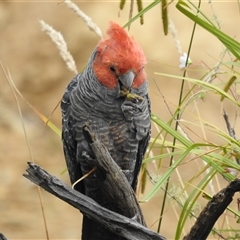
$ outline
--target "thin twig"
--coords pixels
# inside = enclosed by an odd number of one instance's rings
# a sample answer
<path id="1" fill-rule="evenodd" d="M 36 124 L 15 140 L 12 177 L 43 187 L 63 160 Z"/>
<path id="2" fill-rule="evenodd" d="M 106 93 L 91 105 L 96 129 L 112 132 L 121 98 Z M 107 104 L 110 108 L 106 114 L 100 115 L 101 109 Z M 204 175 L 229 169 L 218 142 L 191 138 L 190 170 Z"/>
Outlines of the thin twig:
<path id="1" fill-rule="evenodd" d="M 23 117 L 21 109 L 16 92 L 16 88 L 15 84 L 14 84 L 9 71 L 6 71 L 1 62 L 0 63 L 1 67 L 4 73 L 6 79 L 10 87 L 16 102 L 22 125 L 23 130 L 27 145 L 30 157 L 30 158 L 34 163 L 34 159 L 31 148 L 25 125 L 23 119 Z M 40 202 L 41 210 L 42 213 L 45 230 L 46 235 L 46 239 L 49 240 L 49 236 L 47 224 L 46 217 L 44 209 L 42 197 L 41 192 L 41 190 L 39 186 L 37 186 L 38 194 Z"/>
<path id="2" fill-rule="evenodd" d="M 229 135 L 234 139 L 237 140 L 234 129 L 232 128 L 230 123 L 229 120 L 228 115 L 224 109 L 223 108 L 223 113 L 224 111 L 223 115 L 228 131 Z M 234 150 L 235 153 L 237 153 L 235 157 L 236 162 L 240 165 L 240 160 L 237 156 L 239 155 L 239 151 Z"/>

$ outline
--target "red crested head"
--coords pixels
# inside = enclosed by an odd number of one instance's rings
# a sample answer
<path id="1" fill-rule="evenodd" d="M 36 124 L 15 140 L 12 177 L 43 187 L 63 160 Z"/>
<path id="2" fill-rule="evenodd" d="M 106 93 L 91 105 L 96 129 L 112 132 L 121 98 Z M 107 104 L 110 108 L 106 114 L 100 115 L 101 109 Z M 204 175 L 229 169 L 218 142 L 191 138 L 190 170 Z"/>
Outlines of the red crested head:
<path id="1" fill-rule="evenodd" d="M 111 22 L 108 30 L 107 31 L 108 38 L 104 40 L 100 41 L 97 47 L 97 54 L 94 60 L 93 66 L 94 72 L 98 80 L 104 85 L 111 89 L 115 88 L 120 80 L 124 86 L 126 82 L 126 87 L 130 87 L 137 88 L 143 84 L 146 80 L 146 74 L 144 68 L 146 64 L 146 59 L 144 54 L 141 48 L 132 37 L 130 37 L 127 33 L 122 27 L 115 23 Z"/>

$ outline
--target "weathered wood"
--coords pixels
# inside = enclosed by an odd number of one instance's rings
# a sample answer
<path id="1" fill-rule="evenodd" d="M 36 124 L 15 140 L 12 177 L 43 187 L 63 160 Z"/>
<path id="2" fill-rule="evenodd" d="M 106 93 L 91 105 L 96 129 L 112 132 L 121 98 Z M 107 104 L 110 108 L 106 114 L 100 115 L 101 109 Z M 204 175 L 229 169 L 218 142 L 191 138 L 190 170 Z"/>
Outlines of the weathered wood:
<path id="1" fill-rule="evenodd" d="M 106 148 L 89 129 L 88 126 L 84 126 L 83 133 L 94 153 L 96 157 L 96 162 L 97 169 L 96 173 L 100 181 L 103 193 L 107 195 L 110 201 L 114 203 L 117 207 L 121 209 L 121 215 L 104 208 L 93 200 L 77 191 L 74 190 L 53 176 L 49 174 L 39 166 L 33 163 L 28 163 L 29 167 L 27 169 L 28 174 L 24 174 L 24 176 L 36 184 L 42 187 L 47 191 L 53 194 L 81 211 L 87 217 L 100 223 L 116 234 L 130 240 L 158 240 L 167 239 L 145 227 L 145 222 L 134 192 L 131 187 L 122 171 L 114 161 Z M 189 234 L 184 237 L 184 240 L 206 239 L 220 215 L 223 213 L 232 200 L 234 193 L 240 190 L 240 180 L 237 179 L 233 181 L 224 189 L 217 193 L 207 205 L 199 216 L 195 224 L 192 228 Z"/>
<path id="2" fill-rule="evenodd" d="M 121 209 L 121 215 L 132 218 L 143 225 L 146 226 L 143 215 L 137 200 L 135 193 L 121 169 L 115 162 L 112 158 L 107 149 L 97 138 L 90 130 L 86 124 L 83 129 L 83 133 L 86 139 L 94 153 L 96 157 L 96 161 L 97 171 L 96 173 L 101 184 L 101 190 L 108 198 L 112 206 L 116 205 L 116 209 Z"/>
<path id="3" fill-rule="evenodd" d="M 207 238 L 211 231 L 215 223 L 220 216 L 226 209 L 228 205 L 232 202 L 234 194 L 239 191 L 240 191 L 240 179 L 235 179 L 237 180 L 232 181 L 228 186 L 219 192 L 210 200 L 197 219 L 196 223 L 194 225 L 191 229 L 190 233 L 186 235 L 183 239 L 186 240 L 196 240 L 200 239 L 202 240 L 207 239 Z"/>
<path id="4" fill-rule="evenodd" d="M 93 200 L 73 189 L 55 177 L 51 175 L 35 163 L 28 163 L 27 174 L 22 175 L 34 183 L 40 186 L 50 193 L 61 199 L 69 204 L 74 207 L 80 210 L 83 214 L 89 218 L 101 223 L 107 228 L 120 236 L 124 237 L 130 240 L 165 240 L 166 238 L 152 231 L 134 220 L 113 212 L 107 209 L 102 207 Z"/>

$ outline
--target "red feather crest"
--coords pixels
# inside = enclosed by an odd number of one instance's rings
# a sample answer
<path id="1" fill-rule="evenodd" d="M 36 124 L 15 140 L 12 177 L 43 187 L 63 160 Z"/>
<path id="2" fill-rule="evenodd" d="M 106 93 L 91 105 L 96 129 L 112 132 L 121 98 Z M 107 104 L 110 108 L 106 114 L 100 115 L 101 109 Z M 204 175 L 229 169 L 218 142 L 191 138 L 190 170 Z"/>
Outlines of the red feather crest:
<path id="1" fill-rule="evenodd" d="M 136 74 L 136 79 L 134 80 L 133 87 L 137 87 L 141 85 L 146 79 L 146 75 L 144 69 L 145 64 L 146 66 L 146 59 L 144 54 L 141 48 L 133 38 L 129 36 L 127 32 L 120 26 L 116 23 L 111 22 L 108 30 L 107 31 L 108 38 L 102 41 L 98 44 L 97 49 L 98 54 L 95 60 L 94 65 L 94 70 L 97 77 L 99 81 L 110 88 L 114 88 L 117 83 L 116 78 L 113 77 L 108 70 L 110 66 L 115 67 L 117 75 L 124 74 L 131 70 Z"/>

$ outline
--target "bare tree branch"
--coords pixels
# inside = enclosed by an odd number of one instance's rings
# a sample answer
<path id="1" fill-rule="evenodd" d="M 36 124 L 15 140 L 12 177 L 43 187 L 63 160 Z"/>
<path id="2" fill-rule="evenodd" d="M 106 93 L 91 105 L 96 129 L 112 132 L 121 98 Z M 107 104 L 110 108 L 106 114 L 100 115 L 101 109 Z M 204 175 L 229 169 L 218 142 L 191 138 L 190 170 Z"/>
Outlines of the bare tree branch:
<path id="1" fill-rule="evenodd" d="M 186 235 L 183 239 L 186 240 L 196 240 L 200 239 L 203 240 L 207 238 L 213 227 L 215 223 L 220 216 L 225 210 L 230 203 L 232 202 L 234 194 L 239 191 L 240 191 L 240 179 L 235 179 L 237 180 L 232 181 L 228 186 L 219 192 L 215 195 L 213 197 L 208 203 L 199 216 L 195 224 L 191 229 L 190 233 Z"/>
<path id="2" fill-rule="evenodd" d="M 93 200 L 77 191 L 74 190 L 53 176 L 49 174 L 39 166 L 33 163 L 28 163 L 27 174 L 23 175 L 33 182 L 81 211 L 85 216 L 98 222 L 116 234 L 130 240 L 162 240 L 166 238 L 146 228 L 144 220 L 138 203 L 135 194 L 122 171 L 111 157 L 107 149 L 96 137 L 90 130 L 86 124 L 83 128 L 83 133 L 86 139 L 93 151 L 96 157 L 96 163 L 97 168 L 96 173 L 101 185 L 104 194 L 108 196 L 109 200 L 114 202 L 121 210 L 121 215 L 104 208 Z M 203 240 L 207 238 L 219 216 L 223 213 L 232 200 L 235 192 L 240 191 L 240 180 L 237 179 L 233 181 L 225 188 L 215 195 L 200 214 L 195 224 L 192 228 L 189 234 L 184 237 L 184 240 L 190 240 L 199 239 Z"/>
<path id="3" fill-rule="evenodd" d="M 94 153 L 96 157 L 96 161 L 95 163 L 97 167 L 97 175 L 101 184 L 101 189 L 104 195 L 108 196 L 109 201 L 119 209 L 121 210 L 121 214 L 126 217 L 133 218 L 142 225 L 146 226 L 144 219 L 134 191 L 128 181 L 121 169 L 112 158 L 107 149 L 97 138 L 94 134 L 90 131 L 89 126 L 85 125 L 83 128 L 83 133 L 86 139 Z"/>
<path id="4" fill-rule="evenodd" d="M 130 240 L 165 240 L 166 238 L 152 231 L 144 226 L 129 218 L 128 218 L 104 208 L 88 197 L 73 189 L 55 177 L 51 175 L 35 163 L 28 163 L 27 174 L 22 175 L 34 183 L 40 186 L 50 193 L 61 199 L 74 207 L 78 209 L 86 216 L 102 224 L 107 228 L 120 236 L 124 237 Z"/>

